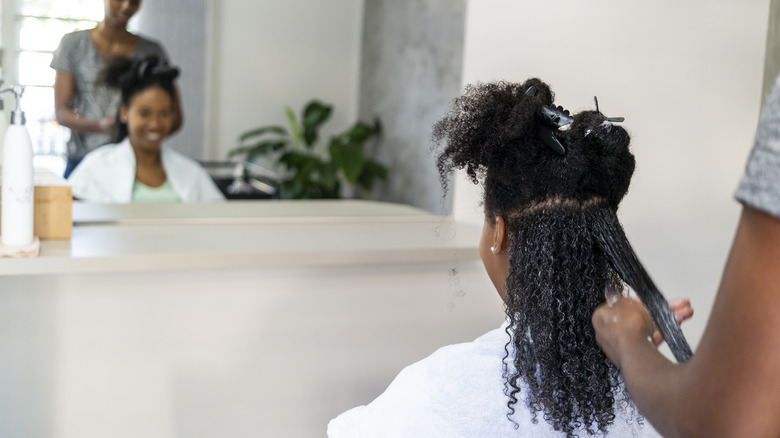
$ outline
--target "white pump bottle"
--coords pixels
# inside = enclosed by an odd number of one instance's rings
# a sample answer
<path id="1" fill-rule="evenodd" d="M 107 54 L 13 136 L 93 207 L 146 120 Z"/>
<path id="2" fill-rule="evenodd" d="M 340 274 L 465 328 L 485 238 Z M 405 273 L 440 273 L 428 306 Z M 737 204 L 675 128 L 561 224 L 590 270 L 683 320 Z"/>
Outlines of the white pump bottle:
<path id="1" fill-rule="evenodd" d="M 20 103 L 24 88 L 20 86 L 13 86 L 0 90 L 0 94 L 9 91 L 15 95 L 16 101 L 16 107 L 11 116 L 11 121 L 5 133 L 2 151 L 2 190 L 0 200 L 0 235 L 3 245 L 12 246 L 20 246 L 32 244 L 34 240 L 33 230 L 34 224 L 33 211 L 34 207 L 33 164 L 33 153 L 31 141 L 25 126 L 25 117 L 20 108 Z"/>

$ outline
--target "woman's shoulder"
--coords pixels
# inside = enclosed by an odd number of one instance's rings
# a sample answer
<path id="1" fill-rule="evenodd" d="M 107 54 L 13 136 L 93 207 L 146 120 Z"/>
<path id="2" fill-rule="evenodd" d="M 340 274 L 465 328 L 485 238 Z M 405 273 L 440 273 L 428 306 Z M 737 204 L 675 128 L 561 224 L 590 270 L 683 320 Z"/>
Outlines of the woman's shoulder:
<path id="1" fill-rule="evenodd" d="M 138 39 L 138 43 L 134 55 L 139 58 L 142 58 L 147 56 L 154 55 L 159 56 L 167 60 L 168 59 L 167 54 L 162 44 L 157 40 L 140 35 L 137 35 Z"/>
<path id="2" fill-rule="evenodd" d="M 759 124 L 755 135 L 754 144 L 743 174 L 734 197 L 744 204 L 767 213 L 780 219 L 780 190 L 777 183 L 780 178 L 780 130 L 776 129 L 780 121 L 780 75 L 778 75 L 766 99 L 760 115 Z"/>
<path id="3" fill-rule="evenodd" d="M 68 33 L 62 36 L 57 49 L 54 53 L 51 65 L 54 68 L 60 70 L 67 70 L 73 67 L 71 64 L 84 55 L 89 48 L 88 43 L 92 44 L 89 35 L 89 30 L 80 30 Z"/>
<path id="4" fill-rule="evenodd" d="M 495 432 L 495 427 L 486 424 L 495 423 L 506 432 L 515 428 L 505 417 L 501 379 L 502 348 L 501 340 L 507 335 L 501 330 L 494 330 L 471 342 L 450 345 L 440 348 L 429 356 L 404 368 L 383 393 L 368 405 L 355 408 L 342 414 L 328 425 L 328 434 L 330 438 L 358 436 L 382 430 L 381 436 L 393 437 L 412 436 L 461 436 L 464 431 L 485 431 L 484 426 Z M 502 419 L 507 421 L 507 425 L 499 424 Z"/>
<path id="5" fill-rule="evenodd" d="M 508 344 L 510 339 L 503 326 L 490 331 L 469 342 L 453 344 L 441 347 L 424 360 L 430 368 L 448 368 L 453 371 L 452 363 L 457 360 L 461 366 L 457 369 L 462 369 L 464 373 L 468 373 L 467 368 L 482 367 L 490 368 L 501 367 L 502 359 L 506 354 L 505 348 Z"/>
<path id="6" fill-rule="evenodd" d="M 332 438 L 370 436 L 402 437 L 409 436 L 444 437 L 460 437 L 473 436 L 558 438 L 563 436 L 541 418 L 534 419 L 521 398 L 509 419 L 508 395 L 504 392 L 504 358 L 507 354 L 509 335 L 503 326 L 483 335 L 471 342 L 450 345 L 440 348 L 429 356 L 403 369 L 384 392 L 368 405 L 355 408 L 340 415 L 328 425 L 328 436 Z M 627 424 L 614 424 L 607 436 L 658 437 L 652 427 L 626 423 L 624 416 L 619 411 L 616 419 Z"/>
<path id="7" fill-rule="evenodd" d="M 81 44 L 87 41 L 90 41 L 89 30 L 78 30 L 66 34 L 62 36 L 60 44 L 62 46 L 72 46 L 76 45 Z"/>
<path id="8" fill-rule="evenodd" d="M 124 140 L 123 142 L 106 144 L 98 147 L 84 156 L 83 160 L 76 168 L 83 167 L 88 168 L 97 166 L 100 167 L 109 166 L 115 163 L 124 165 L 130 158 L 135 159 L 132 157 L 132 149 Z"/>
<path id="9" fill-rule="evenodd" d="M 162 157 L 164 165 L 170 165 L 172 164 L 178 167 L 184 167 L 192 170 L 203 171 L 205 174 L 205 171 L 198 161 L 166 145 L 162 149 Z"/>
<path id="10" fill-rule="evenodd" d="M 164 146 L 162 150 L 162 162 L 169 179 L 179 195 L 186 202 L 208 202 L 224 200 L 224 196 L 219 190 L 214 182 L 208 173 L 198 161 L 184 154 L 173 149 L 168 146 Z"/>
<path id="11" fill-rule="evenodd" d="M 125 185 L 124 179 L 132 179 L 134 169 L 132 152 L 122 148 L 123 143 L 117 144 L 109 144 L 101 146 L 87 154 L 72 172 L 68 179 L 71 185 L 74 197 L 87 201 L 102 202 L 128 202 L 126 201 L 119 201 L 116 195 L 116 188 Z"/>

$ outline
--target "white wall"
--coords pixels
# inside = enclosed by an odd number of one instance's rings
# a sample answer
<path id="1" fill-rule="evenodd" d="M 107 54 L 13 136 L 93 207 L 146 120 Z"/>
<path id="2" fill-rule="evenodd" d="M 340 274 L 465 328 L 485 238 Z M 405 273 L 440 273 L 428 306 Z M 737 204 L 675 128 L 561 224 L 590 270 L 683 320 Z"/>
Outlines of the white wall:
<path id="1" fill-rule="evenodd" d="M 266 124 L 287 124 L 283 109 L 289 105 L 298 114 L 305 103 L 314 97 L 334 105 L 334 113 L 325 128 L 325 133 L 343 129 L 356 120 L 363 4 L 363 0 L 338 0 L 334 1 L 304 0 L 283 1 L 269 0 L 221 0 L 212 2 L 211 56 L 209 124 L 207 158 L 224 159 L 231 148 L 235 147 L 239 133 Z"/>
<path id="2" fill-rule="evenodd" d="M 621 219 L 638 255 L 666 296 L 690 296 L 697 315 L 683 329 L 694 345 L 698 343 L 708 316 L 739 213 L 739 205 L 731 198 L 751 146 L 759 111 L 769 0 L 743 2 L 738 0 L 626 2 L 617 0 L 536 2 L 509 0 L 477 0 L 468 3 L 463 77 L 465 83 L 503 79 L 517 82 L 536 76 L 547 82 L 557 94 L 556 102 L 574 111 L 593 108 L 593 95 L 598 95 L 601 110 L 610 116 L 625 116 L 624 126 L 631 134 L 637 169 L 622 208 Z M 456 188 L 453 212 L 459 219 L 479 222 L 478 193 L 460 179 Z"/>

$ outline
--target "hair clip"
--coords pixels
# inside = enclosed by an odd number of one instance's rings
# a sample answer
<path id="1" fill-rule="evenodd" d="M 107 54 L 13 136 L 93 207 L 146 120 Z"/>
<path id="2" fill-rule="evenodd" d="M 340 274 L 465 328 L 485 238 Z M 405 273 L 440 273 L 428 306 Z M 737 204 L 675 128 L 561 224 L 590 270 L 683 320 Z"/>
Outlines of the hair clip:
<path id="1" fill-rule="evenodd" d="M 560 155 L 564 155 L 566 151 L 565 149 L 555 134 L 558 128 L 572 123 L 574 119 L 570 115 L 569 111 L 560 106 L 555 106 L 553 103 L 542 107 L 541 116 L 543 123 L 538 126 L 537 131 L 537 137 L 547 146 Z M 539 92 L 538 88 L 532 85 L 527 90 L 525 94 L 536 97 Z"/>
<path id="2" fill-rule="evenodd" d="M 612 122 L 622 122 L 625 120 L 624 117 L 612 117 L 610 118 L 606 118 L 607 121 Z M 599 110 L 598 101 L 596 96 L 594 96 L 594 99 L 596 108 L 596 112 L 603 115 Z"/>
<path id="3" fill-rule="evenodd" d="M 544 120 L 549 123 L 554 125 L 558 128 L 570 124 L 575 120 L 571 117 L 569 111 L 560 106 L 556 106 L 553 104 L 549 104 L 551 105 L 542 107 L 542 115 Z"/>
<path id="4" fill-rule="evenodd" d="M 136 72 L 136 76 L 139 80 L 144 78 L 146 74 L 146 70 L 148 69 L 150 62 L 150 58 L 144 58 L 138 62 L 138 66 Z"/>
<path id="5" fill-rule="evenodd" d="M 162 62 L 156 66 L 151 70 L 151 74 L 158 76 L 162 76 L 171 79 L 175 79 L 179 74 L 179 68 L 169 66 L 166 62 Z"/>

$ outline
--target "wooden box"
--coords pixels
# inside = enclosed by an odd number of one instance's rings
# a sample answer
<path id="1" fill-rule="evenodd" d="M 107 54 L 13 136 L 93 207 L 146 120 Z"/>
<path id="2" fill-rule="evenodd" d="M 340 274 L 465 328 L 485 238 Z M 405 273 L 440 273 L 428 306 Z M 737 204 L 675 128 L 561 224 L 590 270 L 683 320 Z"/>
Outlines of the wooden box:
<path id="1" fill-rule="evenodd" d="M 70 239 L 72 231 L 72 197 L 71 188 L 66 180 L 47 170 L 35 169 L 34 178 L 34 235 L 42 239 Z"/>

